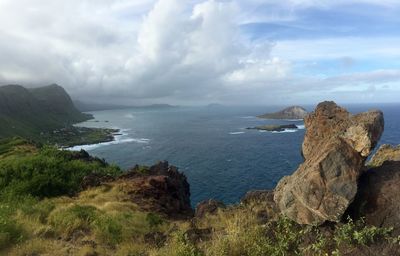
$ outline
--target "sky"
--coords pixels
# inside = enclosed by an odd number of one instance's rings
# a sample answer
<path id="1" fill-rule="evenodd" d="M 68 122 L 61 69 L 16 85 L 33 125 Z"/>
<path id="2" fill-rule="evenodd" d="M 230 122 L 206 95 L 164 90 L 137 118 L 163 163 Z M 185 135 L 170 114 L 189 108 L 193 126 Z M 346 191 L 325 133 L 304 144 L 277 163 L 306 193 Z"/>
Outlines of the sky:
<path id="1" fill-rule="evenodd" d="M 0 84 L 19 84 L 29 87 L 35 87 L 55 83 L 64 87 L 73 98 L 89 102 L 139 105 L 161 103 L 184 105 L 197 105 L 215 103 L 235 105 L 244 104 L 312 104 L 325 100 L 334 100 L 340 103 L 400 102 L 400 1 L 392 0 L 157 0 L 0 0 Z"/>

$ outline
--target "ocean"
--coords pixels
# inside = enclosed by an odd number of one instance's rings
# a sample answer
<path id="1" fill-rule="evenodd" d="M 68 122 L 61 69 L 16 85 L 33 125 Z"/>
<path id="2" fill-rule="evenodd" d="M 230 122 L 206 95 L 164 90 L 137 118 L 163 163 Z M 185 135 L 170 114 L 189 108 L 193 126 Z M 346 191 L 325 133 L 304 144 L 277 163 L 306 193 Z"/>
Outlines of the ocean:
<path id="1" fill-rule="evenodd" d="M 276 111 L 282 108 L 278 106 L 271 107 L 259 106 L 214 106 L 212 107 L 187 107 L 143 109 L 136 108 L 89 112 L 94 115 L 95 119 L 79 124 L 79 126 L 116 128 L 121 129 L 121 134 L 112 142 L 74 147 L 78 150 L 83 148 L 93 155 L 103 158 L 126 169 L 137 164 L 150 165 L 162 160 L 167 160 L 186 174 L 191 188 L 191 199 L 193 207 L 202 200 L 213 198 L 229 204 L 237 202 L 248 190 L 263 189 L 272 189 L 283 176 L 292 174 L 302 161 L 300 152 L 305 130 L 302 120 L 270 120 L 260 119 L 255 116 L 263 113 Z M 372 104 L 370 105 L 344 105 L 350 112 L 355 113 L 375 108 L 383 110 L 385 117 L 385 131 L 379 143 L 400 144 L 400 104 Z M 266 124 L 290 124 L 295 123 L 300 129 L 281 132 L 265 132 L 254 130 L 249 130 L 245 128 Z M 307 106 L 307 110 L 312 110 L 314 106 Z"/>

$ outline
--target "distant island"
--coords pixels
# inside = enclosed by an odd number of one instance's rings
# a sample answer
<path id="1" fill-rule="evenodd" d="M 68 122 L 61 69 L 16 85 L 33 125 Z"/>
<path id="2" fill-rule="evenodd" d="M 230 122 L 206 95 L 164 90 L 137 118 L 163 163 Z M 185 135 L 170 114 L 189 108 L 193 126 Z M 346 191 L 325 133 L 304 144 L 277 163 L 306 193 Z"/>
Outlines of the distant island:
<path id="1" fill-rule="evenodd" d="M 0 86 L 0 138 L 4 138 L 17 136 L 33 140 L 42 143 L 51 144 L 66 147 L 75 145 L 92 144 L 114 140 L 113 134 L 119 131 L 114 129 L 87 128 L 74 126 L 74 124 L 93 119 L 92 115 L 80 112 L 75 106 L 67 92 L 60 86 L 56 84 L 46 86 L 37 88 L 26 88 L 20 85 L 10 85 Z"/>
<path id="2" fill-rule="evenodd" d="M 174 108 L 178 107 L 178 106 L 166 104 L 162 104 L 140 105 L 119 105 L 115 104 L 99 103 L 95 103 L 78 100 L 74 100 L 73 102 L 75 106 L 78 110 L 83 112 L 96 111 L 108 110 L 123 109 L 145 109 Z"/>
<path id="3" fill-rule="evenodd" d="M 284 129 L 298 129 L 298 127 L 294 124 L 286 124 L 284 125 L 265 125 L 253 127 L 249 127 L 245 129 L 249 129 L 262 130 L 267 131 L 272 131 L 281 132 L 286 130 Z"/>
<path id="4" fill-rule="evenodd" d="M 268 113 L 261 115 L 257 116 L 258 118 L 271 119 L 304 119 L 304 117 L 308 114 L 306 110 L 302 107 L 298 106 L 291 106 L 289 107 L 284 109 L 280 111 L 272 113 Z"/>

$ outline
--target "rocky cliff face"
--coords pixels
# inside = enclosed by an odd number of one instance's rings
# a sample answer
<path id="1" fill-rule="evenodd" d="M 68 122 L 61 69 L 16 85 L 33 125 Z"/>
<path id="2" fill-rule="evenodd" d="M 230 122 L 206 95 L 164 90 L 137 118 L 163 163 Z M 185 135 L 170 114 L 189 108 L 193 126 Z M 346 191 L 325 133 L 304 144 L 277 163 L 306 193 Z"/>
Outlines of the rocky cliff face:
<path id="1" fill-rule="evenodd" d="M 355 115 L 351 115 L 348 111 L 332 102 L 324 102 L 319 104 L 315 110 L 305 118 L 306 132 L 302 148 L 302 152 L 305 160 L 291 176 L 284 177 L 278 184 L 274 193 L 274 200 L 283 214 L 301 224 L 320 224 L 326 221 L 339 222 L 350 204 L 352 203 L 357 192 L 357 185 L 358 179 L 362 172 L 365 160 L 377 143 L 383 131 L 383 114 L 379 111 L 371 111 Z"/>

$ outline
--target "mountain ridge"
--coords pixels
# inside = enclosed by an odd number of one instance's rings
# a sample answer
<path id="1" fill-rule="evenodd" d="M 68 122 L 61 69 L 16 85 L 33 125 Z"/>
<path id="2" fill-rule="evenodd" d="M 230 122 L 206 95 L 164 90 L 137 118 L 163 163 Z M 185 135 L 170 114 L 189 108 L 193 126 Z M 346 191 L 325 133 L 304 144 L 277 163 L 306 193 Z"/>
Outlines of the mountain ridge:
<path id="1" fill-rule="evenodd" d="M 20 136 L 40 140 L 41 133 L 48 133 L 58 129 L 69 127 L 76 123 L 85 121 L 93 118 L 92 115 L 82 113 L 76 109 L 69 95 L 61 86 L 54 84 L 43 87 L 29 89 L 19 85 L 12 84 L 8 85 L 0 86 L 0 137 L 5 137 Z"/>

